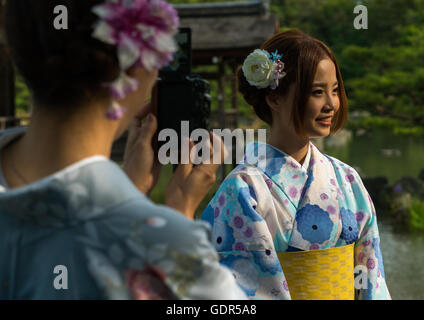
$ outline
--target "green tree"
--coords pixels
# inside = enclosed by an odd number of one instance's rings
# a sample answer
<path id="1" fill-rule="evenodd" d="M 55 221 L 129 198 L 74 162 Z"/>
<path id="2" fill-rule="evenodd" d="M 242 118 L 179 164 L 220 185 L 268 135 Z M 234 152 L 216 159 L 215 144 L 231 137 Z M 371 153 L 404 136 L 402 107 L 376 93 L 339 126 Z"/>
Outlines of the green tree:
<path id="1" fill-rule="evenodd" d="M 354 45 L 346 47 L 342 53 L 342 57 L 346 78 L 346 86 L 349 94 L 349 100 L 352 110 L 361 109 L 369 111 L 374 115 L 385 116 L 396 120 L 397 132 L 422 132 L 424 125 L 424 26 L 410 25 L 398 30 L 400 38 L 396 41 L 397 45 L 389 46 L 380 45 L 369 47 L 361 47 Z"/>
<path id="2" fill-rule="evenodd" d="M 381 125 L 393 128 L 398 132 L 409 133 L 424 133 L 424 127 L 424 17 L 424 0 L 366 0 L 362 1 L 346 0 L 273 0 L 271 9 L 280 14 L 282 29 L 298 28 L 323 41 L 330 46 L 337 56 L 345 82 L 351 110 L 367 110 L 372 116 L 353 125 L 370 126 Z M 368 30 L 356 30 L 353 26 L 354 17 L 353 8 L 360 3 L 368 8 Z"/>

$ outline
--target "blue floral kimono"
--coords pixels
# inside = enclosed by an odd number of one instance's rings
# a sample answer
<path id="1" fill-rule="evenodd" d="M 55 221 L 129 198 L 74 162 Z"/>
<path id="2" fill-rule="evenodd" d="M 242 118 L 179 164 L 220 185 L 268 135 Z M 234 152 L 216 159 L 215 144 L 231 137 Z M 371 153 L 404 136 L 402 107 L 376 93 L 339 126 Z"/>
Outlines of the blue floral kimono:
<path id="1" fill-rule="evenodd" d="M 219 263 L 219 257 L 210 242 L 210 228 L 207 223 L 188 220 L 180 214 L 166 207 L 156 205 L 138 191 L 118 165 L 104 157 L 94 156 L 83 160 L 39 181 L 20 188 L 8 189 L 6 182 L 1 178 L 0 203 L 0 299 L 242 299 L 246 297 L 235 281 L 231 272 Z M 13 129 L 0 132 L 0 150 L 12 140 L 23 134 L 24 129 Z"/>
<path id="2" fill-rule="evenodd" d="M 285 153 L 269 145 L 256 142 L 248 145 L 244 159 L 227 177 L 203 213 L 201 218 L 211 223 L 213 230 L 213 242 L 221 258 L 221 263 L 231 268 L 237 281 L 250 298 L 263 299 L 291 299 L 290 290 L 276 252 L 324 249 L 348 245 L 354 243 L 354 266 L 363 265 L 367 273 L 367 289 L 355 290 L 357 299 L 391 299 L 386 284 L 376 214 L 373 204 L 357 172 L 352 168 L 338 160 L 323 154 L 310 142 L 306 168 Z"/>

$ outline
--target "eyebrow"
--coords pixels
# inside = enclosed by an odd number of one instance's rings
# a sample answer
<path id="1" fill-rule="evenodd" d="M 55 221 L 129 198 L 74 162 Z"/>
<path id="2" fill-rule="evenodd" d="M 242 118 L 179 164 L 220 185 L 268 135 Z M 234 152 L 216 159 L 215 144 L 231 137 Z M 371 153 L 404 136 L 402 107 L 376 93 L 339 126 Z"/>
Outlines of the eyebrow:
<path id="1" fill-rule="evenodd" d="M 314 82 L 313 87 L 326 87 L 326 83 L 315 83 Z M 338 81 L 337 81 L 332 85 L 334 86 L 338 85 Z"/>

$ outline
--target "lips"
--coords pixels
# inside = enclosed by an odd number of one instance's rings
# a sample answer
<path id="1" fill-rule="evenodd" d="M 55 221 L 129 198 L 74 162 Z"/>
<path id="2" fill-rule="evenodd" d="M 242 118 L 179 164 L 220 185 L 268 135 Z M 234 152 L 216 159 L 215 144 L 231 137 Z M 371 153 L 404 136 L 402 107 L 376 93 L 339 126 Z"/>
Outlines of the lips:
<path id="1" fill-rule="evenodd" d="M 331 125 L 332 119 L 334 117 L 330 116 L 326 116 L 326 117 L 317 118 L 316 121 L 323 125 L 327 126 Z"/>

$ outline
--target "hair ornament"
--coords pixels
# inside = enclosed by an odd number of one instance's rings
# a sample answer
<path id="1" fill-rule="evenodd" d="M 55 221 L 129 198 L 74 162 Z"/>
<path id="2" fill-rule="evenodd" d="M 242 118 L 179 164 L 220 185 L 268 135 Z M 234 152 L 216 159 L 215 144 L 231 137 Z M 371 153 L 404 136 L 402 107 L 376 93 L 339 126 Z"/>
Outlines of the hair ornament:
<path id="1" fill-rule="evenodd" d="M 284 63 L 280 60 L 283 58 L 283 54 L 279 54 L 277 50 L 270 54 L 267 50 L 257 49 L 248 55 L 243 64 L 242 71 L 249 84 L 258 88 L 263 89 L 269 87 L 274 90 L 279 86 L 279 80 L 286 76 L 286 72 L 284 72 Z"/>
<path id="2" fill-rule="evenodd" d="M 174 37 L 178 30 L 179 20 L 177 12 L 173 6 L 162 0 L 106 0 L 105 3 L 96 6 L 91 10 L 100 18 L 94 27 L 93 37 L 103 42 L 117 47 L 117 54 L 121 71 L 119 77 L 111 83 L 104 84 L 109 89 L 113 99 L 121 99 L 138 88 L 139 83 L 125 73 L 127 69 L 134 66 L 141 66 L 150 71 L 161 69 L 166 66 L 173 60 L 173 56 L 177 49 Z M 114 120 L 121 118 L 125 110 L 114 100 L 106 114 L 109 119 Z"/>

